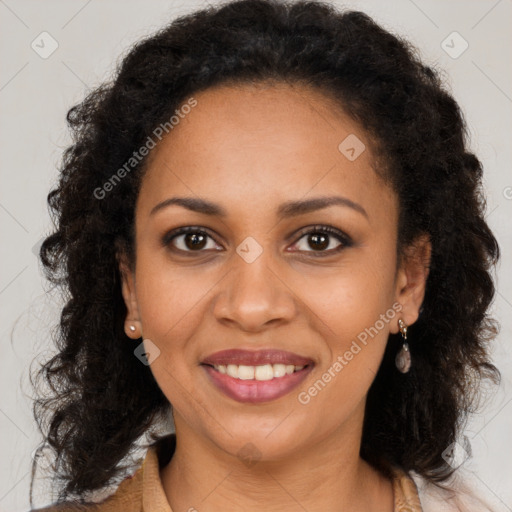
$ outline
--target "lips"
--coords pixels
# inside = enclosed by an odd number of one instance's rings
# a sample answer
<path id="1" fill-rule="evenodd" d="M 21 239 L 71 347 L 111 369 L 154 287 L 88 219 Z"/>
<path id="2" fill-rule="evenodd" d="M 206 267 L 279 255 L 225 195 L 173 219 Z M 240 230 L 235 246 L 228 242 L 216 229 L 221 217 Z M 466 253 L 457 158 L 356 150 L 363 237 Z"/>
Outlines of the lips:
<path id="1" fill-rule="evenodd" d="M 214 353 L 203 360 L 202 365 L 211 383 L 220 391 L 227 396 L 239 402 L 251 403 L 256 404 L 275 400 L 289 393 L 303 382 L 312 370 L 315 363 L 310 359 L 287 351 L 271 350 L 250 351 L 237 349 L 232 349 Z"/>
<path id="2" fill-rule="evenodd" d="M 237 365 L 256 366 L 268 364 L 279 364 L 299 366 L 306 366 L 312 364 L 312 360 L 294 353 L 286 351 L 270 349 L 255 351 L 251 351 L 239 349 L 231 349 L 220 351 L 207 356 L 201 363 L 214 366 L 234 364 Z"/>

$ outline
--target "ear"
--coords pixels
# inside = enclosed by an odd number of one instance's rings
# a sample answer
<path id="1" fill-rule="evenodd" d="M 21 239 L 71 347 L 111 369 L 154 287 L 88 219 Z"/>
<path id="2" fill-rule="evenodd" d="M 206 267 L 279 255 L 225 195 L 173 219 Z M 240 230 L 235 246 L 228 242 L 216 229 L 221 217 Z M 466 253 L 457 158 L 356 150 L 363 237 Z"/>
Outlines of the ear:
<path id="1" fill-rule="evenodd" d="M 124 252 L 116 254 L 121 277 L 122 295 L 126 306 L 127 312 L 124 329 L 128 337 L 135 339 L 142 337 L 142 327 L 139 314 L 136 295 L 135 280 L 135 274 L 128 262 L 128 260 Z"/>
<path id="2" fill-rule="evenodd" d="M 401 318 L 408 327 L 417 321 L 419 313 L 425 295 L 426 285 L 430 267 L 432 247 L 429 234 L 422 234 L 414 240 L 414 242 L 406 248 L 404 256 L 397 274 L 395 294 L 396 300 L 402 305 L 402 309 L 396 319 L 398 321 L 391 327 L 391 332 L 395 333 L 399 333 L 398 320 Z"/>

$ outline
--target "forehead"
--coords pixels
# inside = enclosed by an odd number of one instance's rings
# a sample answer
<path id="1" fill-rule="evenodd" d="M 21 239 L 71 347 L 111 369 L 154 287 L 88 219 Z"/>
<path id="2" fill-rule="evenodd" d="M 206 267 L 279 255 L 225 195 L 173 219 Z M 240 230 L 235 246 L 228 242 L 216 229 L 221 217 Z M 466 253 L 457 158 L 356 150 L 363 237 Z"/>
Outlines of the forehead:
<path id="1" fill-rule="evenodd" d="M 203 91 L 193 96 L 197 103 L 173 128 L 152 151 L 141 191 L 141 207 L 147 208 L 171 195 L 185 195 L 215 198 L 216 202 L 230 204 L 234 207 L 256 209 L 289 200 L 337 193 L 363 205 L 377 215 L 384 209 L 394 208 L 391 190 L 379 179 L 373 168 L 375 164 L 367 135 L 362 127 L 343 112 L 339 105 L 320 91 L 303 86 L 282 84 L 261 84 L 237 86 L 224 85 Z"/>

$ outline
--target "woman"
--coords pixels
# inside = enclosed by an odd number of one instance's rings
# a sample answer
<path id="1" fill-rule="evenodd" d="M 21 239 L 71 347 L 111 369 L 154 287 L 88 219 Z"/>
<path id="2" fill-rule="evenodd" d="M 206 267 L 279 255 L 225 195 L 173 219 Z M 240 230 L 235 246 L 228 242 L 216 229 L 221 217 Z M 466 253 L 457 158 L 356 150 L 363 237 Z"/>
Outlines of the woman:
<path id="1" fill-rule="evenodd" d="M 495 291 L 490 272 L 499 257 L 499 246 L 484 219 L 480 161 L 466 148 L 464 120 L 456 102 L 443 88 L 435 71 L 419 62 L 412 48 L 359 12 L 341 12 L 321 3 L 242 0 L 182 17 L 140 43 L 125 57 L 114 82 L 100 87 L 67 114 L 76 139 L 65 154 L 59 186 L 48 195 L 57 230 L 45 240 L 40 253 L 49 278 L 70 292 L 60 322 L 59 353 L 42 368 L 56 395 L 37 401 L 34 412 L 56 457 L 54 472 L 60 485 L 57 503 L 45 510 L 71 510 L 78 502 L 93 510 L 242 510 L 405 511 L 440 510 L 433 491 L 444 487 L 457 466 L 451 455 L 482 378 L 499 378 L 488 357 L 488 343 L 497 334 L 497 324 L 487 313 Z M 461 492 L 439 498 L 453 510 L 467 510 Z M 127 464 L 143 436 L 142 448 L 148 449 L 140 468 Z M 171 425 L 175 434 L 157 430 Z"/>

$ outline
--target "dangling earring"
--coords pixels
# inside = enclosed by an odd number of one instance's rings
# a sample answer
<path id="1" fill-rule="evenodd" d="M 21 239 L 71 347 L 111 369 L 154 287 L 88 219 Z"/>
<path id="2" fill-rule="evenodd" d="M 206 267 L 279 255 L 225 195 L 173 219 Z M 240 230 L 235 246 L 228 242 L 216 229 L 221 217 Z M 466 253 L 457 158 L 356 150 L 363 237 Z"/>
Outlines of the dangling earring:
<path id="1" fill-rule="evenodd" d="M 398 370 L 402 373 L 407 373 L 411 366 L 411 356 L 409 348 L 407 341 L 407 327 L 403 321 L 400 319 L 398 320 L 400 332 L 403 338 L 403 344 L 401 349 L 396 356 L 395 361 L 396 366 Z"/>

